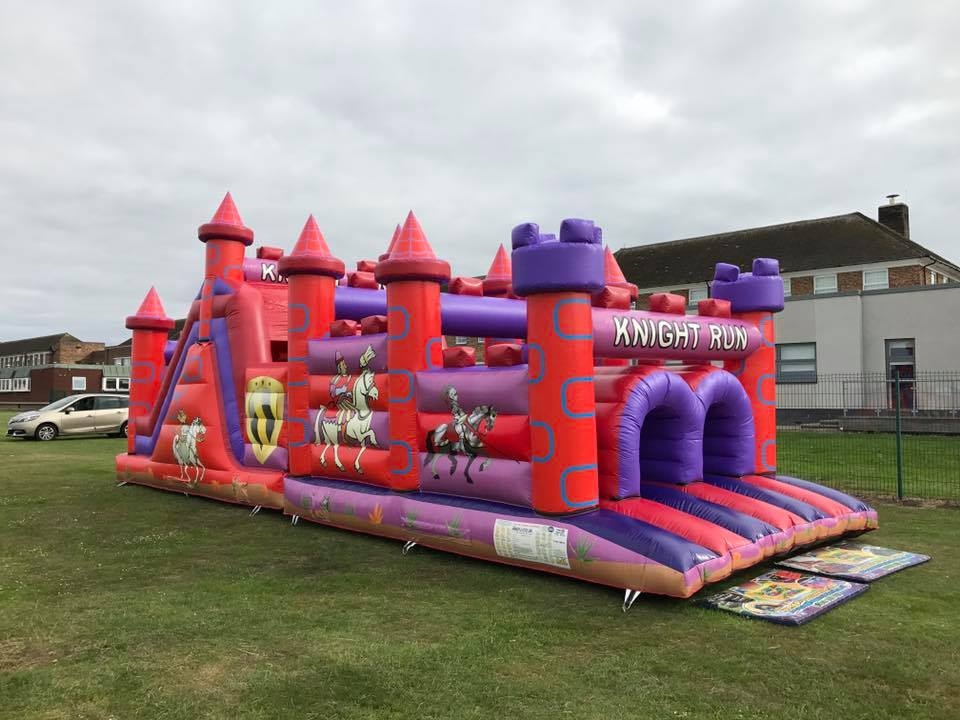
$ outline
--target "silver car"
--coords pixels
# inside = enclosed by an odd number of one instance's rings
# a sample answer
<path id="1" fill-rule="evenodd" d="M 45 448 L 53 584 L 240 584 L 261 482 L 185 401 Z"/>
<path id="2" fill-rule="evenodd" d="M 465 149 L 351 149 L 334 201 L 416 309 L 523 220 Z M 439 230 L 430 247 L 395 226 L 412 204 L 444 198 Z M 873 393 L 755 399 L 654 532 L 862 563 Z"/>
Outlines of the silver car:
<path id="1" fill-rule="evenodd" d="M 29 438 L 46 441 L 52 440 L 60 435 L 69 436 L 73 435 L 102 434 L 126 436 L 129 399 L 126 395 L 106 394 L 79 394 L 60 399 L 38 410 L 23 412 L 12 417 L 7 423 L 7 436 Z"/>

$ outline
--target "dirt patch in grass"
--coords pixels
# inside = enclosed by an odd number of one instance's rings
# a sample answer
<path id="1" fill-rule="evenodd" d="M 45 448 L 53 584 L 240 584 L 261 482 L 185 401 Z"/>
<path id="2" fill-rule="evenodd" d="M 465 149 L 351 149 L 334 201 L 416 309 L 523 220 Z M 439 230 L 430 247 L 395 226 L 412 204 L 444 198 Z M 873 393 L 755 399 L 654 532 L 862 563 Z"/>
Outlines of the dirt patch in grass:
<path id="1" fill-rule="evenodd" d="M 50 648 L 16 638 L 0 639 L 0 672 L 21 671 L 57 663 L 58 659 Z"/>

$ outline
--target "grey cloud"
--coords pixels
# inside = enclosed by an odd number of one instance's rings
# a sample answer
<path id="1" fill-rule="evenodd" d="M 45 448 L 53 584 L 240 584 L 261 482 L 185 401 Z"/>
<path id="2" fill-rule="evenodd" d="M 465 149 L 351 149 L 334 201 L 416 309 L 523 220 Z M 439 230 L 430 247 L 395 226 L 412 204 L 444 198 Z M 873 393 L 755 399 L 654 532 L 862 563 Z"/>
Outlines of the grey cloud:
<path id="1" fill-rule="evenodd" d="M 394 225 L 413 207 L 438 252 L 461 274 L 483 273 L 512 225 L 530 218 L 554 228 L 565 215 L 595 217 L 614 247 L 862 209 L 870 215 L 887 192 L 902 192 L 911 206 L 914 238 L 948 257 L 960 259 L 953 195 L 960 176 L 956 127 L 960 126 L 960 15 L 950 3 L 714 2 L 669 6 L 627 2 L 500 2 L 465 4 L 443 2 L 263 3 L 130 2 L 89 6 L 52 3 L 5 4 L 0 16 L 0 238 L 17 271 L 7 273 L 0 338 L 68 330 L 86 339 L 123 339 L 123 321 L 155 283 L 171 315 L 181 316 L 198 288 L 203 258 L 195 227 L 209 218 L 226 189 L 231 191 L 259 243 L 291 247 L 307 214 L 314 212 L 333 250 L 349 263 L 384 251 Z"/>

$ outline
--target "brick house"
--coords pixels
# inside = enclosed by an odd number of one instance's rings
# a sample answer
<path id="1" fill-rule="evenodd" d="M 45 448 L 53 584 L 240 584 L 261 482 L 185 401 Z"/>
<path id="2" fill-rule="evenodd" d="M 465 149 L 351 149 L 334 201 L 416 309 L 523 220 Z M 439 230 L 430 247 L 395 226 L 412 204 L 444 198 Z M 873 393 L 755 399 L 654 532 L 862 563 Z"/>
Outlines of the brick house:
<path id="1" fill-rule="evenodd" d="M 944 398 L 945 375 L 960 373 L 960 338 L 944 329 L 953 327 L 960 312 L 960 267 L 910 239 L 909 208 L 894 195 L 878 209 L 877 221 L 860 212 L 623 249 L 615 254 L 627 278 L 640 287 L 640 308 L 654 292 L 671 292 L 687 297 L 690 305 L 708 296 L 715 262 L 731 262 L 748 271 L 755 256 L 779 258 L 787 297 L 784 311 L 776 318 L 778 416 L 784 421 L 834 415 L 837 409 L 875 413 L 890 410 L 896 403 L 891 389 L 898 375 L 903 383 L 899 406 L 916 414 L 955 401 Z"/>
<path id="2" fill-rule="evenodd" d="M 34 407 L 77 392 L 127 392 L 129 388 L 129 371 L 131 340 L 111 347 L 99 342 L 82 341 L 68 332 L 51 335 L 0 342 L 0 406 L 15 407 Z"/>
<path id="3" fill-rule="evenodd" d="M 910 239 L 908 206 L 890 195 L 888 204 L 879 207 L 877 221 L 859 212 L 621 249 L 615 255 L 626 277 L 640 288 L 639 307 L 644 308 L 650 295 L 659 292 L 670 292 L 686 296 L 691 304 L 709 296 L 708 281 L 712 278 L 715 262 L 730 262 L 748 270 L 754 257 L 774 257 L 779 258 L 787 296 L 794 297 L 914 287 L 960 282 L 960 267 Z"/>

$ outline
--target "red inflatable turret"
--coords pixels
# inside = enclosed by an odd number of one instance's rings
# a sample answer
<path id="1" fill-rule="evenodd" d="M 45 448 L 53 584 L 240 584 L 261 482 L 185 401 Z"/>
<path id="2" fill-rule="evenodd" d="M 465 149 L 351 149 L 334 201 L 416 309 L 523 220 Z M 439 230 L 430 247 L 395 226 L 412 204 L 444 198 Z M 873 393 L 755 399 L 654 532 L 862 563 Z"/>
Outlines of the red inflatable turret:
<path id="1" fill-rule="evenodd" d="M 482 282 L 483 295 L 489 297 L 510 298 L 514 297 L 512 283 L 512 264 L 510 256 L 501 244 L 489 269 Z M 513 343 L 518 341 L 510 338 L 484 338 L 484 356 L 486 357 L 491 347 L 504 343 Z"/>
<path id="2" fill-rule="evenodd" d="M 437 258 L 413 212 L 408 216 L 387 257 L 379 262 L 376 269 L 376 280 L 385 286 L 388 312 L 388 354 L 390 403 L 389 416 L 391 441 L 390 454 L 391 487 L 396 490 L 416 490 L 419 486 L 419 450 L 415 373 L 429 367 L 442 368 L 440 300 L 440 284 L 450 280 L 450 268 L 448 263 Z"/>
<path id="3" fill-rule="evenodd" d="M 638 286 L 627 281 L 616 259 L 608 245 L 604 247 L 604 289 L 592 297 L 592 303 L 594 307 L 622 310 L 631 310 L 639 295 Z M 621 358 L 614 359 L 610 358 L 604 359 L 597 358 L 597 364 L 605 366 L 625 366 L 630 365 L 630 360 Z"/>
<path id="4" fill-rule="evenodd" d="M 152 286 L 140 306 L 136 314 L 126 318 L 126 328 L 133 331 L 131 358 L 131 373 L 128 424 L 127 452 L 132 454 L 134 450 L 136 420 L 140 417 L 149 416 L 156 401 L 162 381 L 164 362 L 164 352 L 169 332 L 174 326 L 174 321 L 167 316 L 157 291 Z"/>
<path id="5" fill-rule="evenodd" d="M 334 297 L 337 280 L 345 275 L 344 263 L 332 255 L 314 217 L 310 215 L 291 254 L 280 259 L 278 269 L 288 280 L 289 313 L 288 320 L 288 373 L 287 394 L 289 425 L 288 445 L 290 474 L 298 476 L 310 475 L 311 457 L 306 424 L 309 415 L 308 340 L 326 335 L 335 318 Z"/>
<path id="6" fill-rule="evenodd" d="M 389 245 L 387 251 L 379 256 L 378 261 L 382 262 L 385 259 L 389 258 L 395 247 L 401 232 L 401 226 L 398 224 L 395 229 Z"/>
<path id="7" fill-rule="evenodd" d="M 208 341 L 210 336 L 210 320 L 212 316 L 212 305 L 216 281 L 220 280 L 233 287 L 239 286 L 244 280 L 243 265 L 245 249 L 253 243 L 254 231 L 244 225 L 230 193 L 228 192 L 209 223 L 201 225 L 198 230 L 198 237 L 206 246 L 204 282 L 202 286 L 198 338 L 202 342 Z"/>

